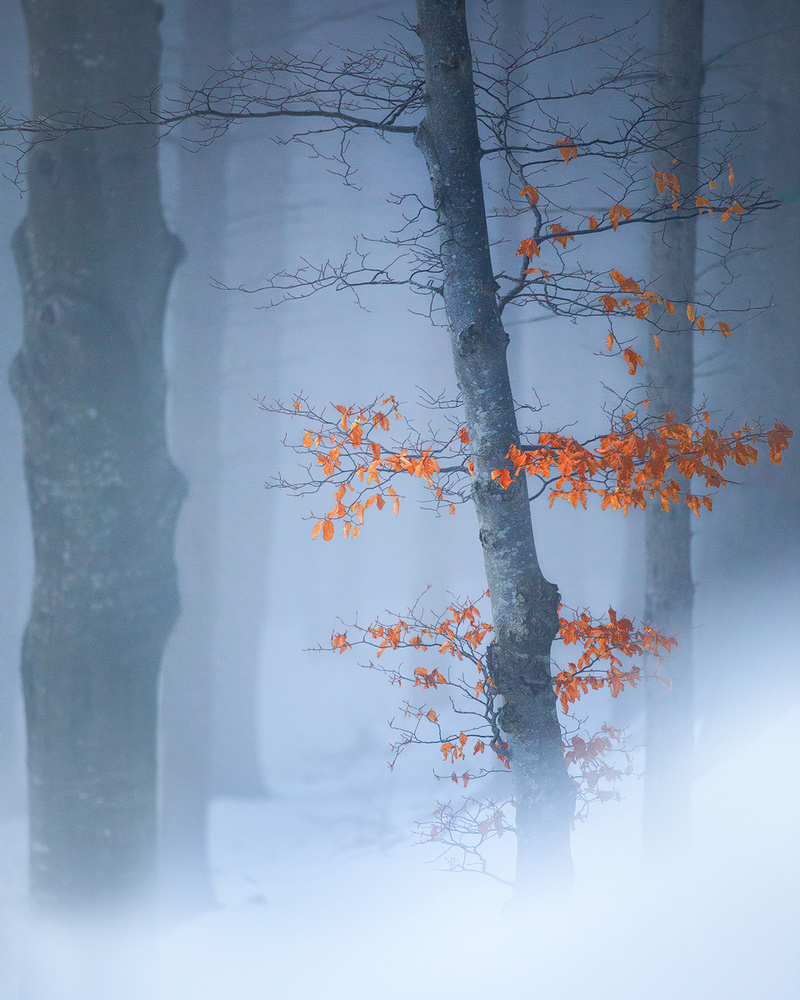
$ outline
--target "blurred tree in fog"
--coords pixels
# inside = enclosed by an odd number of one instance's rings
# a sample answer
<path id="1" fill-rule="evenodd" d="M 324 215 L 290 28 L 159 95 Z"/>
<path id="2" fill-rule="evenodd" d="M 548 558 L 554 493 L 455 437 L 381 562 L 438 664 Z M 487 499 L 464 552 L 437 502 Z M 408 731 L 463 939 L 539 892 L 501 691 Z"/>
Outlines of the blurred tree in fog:
<path id="1" fill-rule="evenodd" d="M 208 905 L 213 899 L 207 854 L 207 807 L 211 791 L 214 686 L 219 665 L 215 655 L 219 598 L 220 434 L 223 352 L 227 310 L 224 294 L 211 286 L 211 278 L 223 273 L 226 246 L 228 147 L 222 143 L 199 147 L 182 143 L 179 155 L 178 226 L 187 253 L 176 279 L 172 300 L 173 317 L 169 347 L 170 447 L 187 480 L 188 491 L 178 524 L 175 549 L 180 573 L 181 616 L 166 650 L 162 680 L 160 759 L 162 804 L 162 879 L 170 895 L 179 897 L 181 905 Z M 227 60 L 231 42 L 231 4 L 225 0 L 188 0 L 182 5 L 179 47 L 179 79 L 202 85 L 214 64 Z M 251 730 L 241 719 L 231 719 L 231 727 Z M 254 747 L 251 766 L 257 767 Z"/>
<path id="2" fill-rule="evenodd" d="M 645 852 L 649 861 L 658 866 L 667 854 L 684 859 L 689 840 L 691 817 L 692 753 L 694 740 L 691 536 L 692 514 L 686 505 L 674 505 L 666 512 L 653 500 L 646 511 L 646 570 L 644 621 L 679 639 L 679 646 L 664 662 L 663 673 L 672 683 L 671 691 L 658 684 L 645 685 L 646 723 L 646 760 L 643 826 Z M 674 173 L 682 191 L 695 191 L 703 181 L 700 172 L 699 120 L 702 85 L 703 0 L 662 0 L 659 6 L 658 65 L 654 89 L 658 104 L 664 108 L 662 125 L 670 146 L 653 160 L 655 169 Z M 694 411 L 694 329 L 681 312 L 666 318 L 658 352 L 651 343 L 647 359 L 650 412 L 660 418 L 672 411 L 680 421 L 688 419 Z M 667 298 L 695 302 L 697 216 L 674 225 L 654 228 L 651 245 L 651 278 Z"/>
<path id="3" fill-rule="evenodd" d="M 784 692 L 782 703 L 797 697 L 798 679 L 791 650 L 798 631 L 785 612 L 797 603 L 796 579 L 799 455 L 790 448 L 779 477 L 757 468 L 720 500 L 713 520 L 693 531 L 684 510 L 675 509 L 666 517 L 651 508 L 647 514 L 647 618 L 679 637 L 680 647 L 664 666 L 675 685 L 670 696 L 657 686 L 647 688 L 647 755 L 644 818 L 645 849 L 653 866 L 689 847 L 692 773 L 727 755 L 731 729 L 774 724 L 773 690 L 751 663 L 769 648 L 771 681 Z M 731 263 L 737 279 L 728 294 L 731 304 L 747 311 L 750 305 L 773 304 L 774 309 L 754 309 L 722 352 L 701 341 L 695 354 L 693 338 L 685 333 L 662 338 L 662 352 L 650 352 L 646 365 L 660 391 L 659 407 L 685 413 L 702 404 L 706 392 L 735 420 L 779 414 L 793 428 L 800 422 L 800 399 L 796 391 L 800 365 L 800 346 L 793 319 L 800 308 L 796 271 L 799 248 L 800 150 L 796 51 L 800 40 L 800 5 L 774 0 L 759 7 L 759 26 L 754 35 L 751 4 L 692 0 L 662 0 L 659 11 L 662 100 L 685 109 L 674 126 L 685 131 L 685 149 L 675 170 L 683 183 L 697 183 L 700 159 L 696 114 L 703 91 L 726 94 L 730 125 L 745 129 L 735 159 L 736 171 L 763 178 L 784 204 L 754 221 L 748 243 L 752 250 Z M 695 256 L 697 220 L 688 220 L 665 235 L 653 233 L 651 278 L 663 277 L 665 292 L 688 297 L 699 280 Z M 700 583 L 697 596 L 702 606 L 692 627 L 694 592 L 691 564 Z M 707 257 L 700 262 L 700 275 L 727 264 Z M 702 48 L 704 20 L 709 51 L 704 63 Z M 695 755 L 696 722 L 703 722 Z M 746 626 L 747 645 L 740 644 Z"/>
<path id="4" fill-rule="evenodd" d="M 12 366 L 11 378 L 24 423 L 25 465 L 35 549 L 35 579 L 32 606 L 23 644 L 22 669 L 27 722 L 32 894 L 39 904 L 67 905 L 117 902 L 146 890 L 156 857 L 156 733 L 158 680 L 163 649 L 179 611 L 172 538 L 185 483 L 166 452 L 162 331 L 166 296 L 182 250 L 165 225 L 160 204 L 157 150 L 152 129 L 132 128 L 68 136 L 32 148 L 27 163 L 28 213 L 14 236 L 14 250 L 25 300 L 24 343 Z M 30 51 L 33 116 L 46 116 L 66 108 L 64 121 L 74 124 L 82 108 L 112 109 L 154 93 L 159 83 L 161 5 L 148 0 L 132 0 L 124 5 L 94 0 L 22 0 Z"/>

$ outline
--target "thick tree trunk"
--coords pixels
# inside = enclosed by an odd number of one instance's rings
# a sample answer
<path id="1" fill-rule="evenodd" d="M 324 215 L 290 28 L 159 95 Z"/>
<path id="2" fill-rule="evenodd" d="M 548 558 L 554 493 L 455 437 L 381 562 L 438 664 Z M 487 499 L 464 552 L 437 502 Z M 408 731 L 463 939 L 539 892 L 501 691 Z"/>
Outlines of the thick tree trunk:
<path id="1" fill-rule="evenodd" d="M 491 674 L 505 702 L 501 721 L 508 738 L 517 809 L 518 860 L 516 889 L 518 897 L 528 898 L 566 891 L 571 881 L 570 828 L 574 813 L 575 787 L 567 774 L 550 668 L 550 649 L 557 632 L 558 588 L 544 579 L 536 555 L 525 479 L 519 476 L 506 491 L 490 479 L 492 470 L 505 466 L 509 445 L 520 443 L 506 360 L 508 338 L 500 320 L 487 234 L 470 51 L 464 0 L 418 0 L 418 32 L 424 48 L 427 111 L 414 137 L 428 164 L 439 221 L 445 297 L 456 376 L 463 400 L 475 474 L 473 489 L 496 635 L 490 654 Z"/>
<path id="2" fill-rule="evenodd" d="M 678 639 L 679 649 L 666 658 L 661 673 L 672 682 L 672 690 L 652 681 L 646 685 L 646 779 L 643 817 L 646 864 L 656 867 L 670 859 L 679 860 L 689 849 L 691 814 L 692 764 L 694 736 L 692 627 L 693 589 L 691 566 L 691 511 L 683 504 L 662 512 L 659 504 L 650 504 L 646 512 L 646 565 L 645 622 Z M 698 117 L 703 79 L 702 51 L 703 0 L 662 0 L 659 13 L 659 78 L 655 98 L 664 109 L 666 136 L 670 148 L 656 168 L 677 174 L 682 198 L 692 199 L 698 183 Z M 694 375 L 693 330 L 682 307 L 677 309 L 670 329 L 661 334 L 661 352 L 650 351 L 647 372 L 652 381 L 649 409 L 654 418 L 672 410 L 678 419 L 685 419 L 693 409 Z M 696 220 L 690 219 L 654 232 L 651 248 L 651 274 L 661 294 L 669 299 L 694 301 L 696 238 Z"/>
<path id="3" fill-rule="evenodd" d="M 161 211 L 156 148 L 151 130 L 139 127 L 80 133 L 34 147 L 28 158 L 28 213 L 13 240 L 25 301 L 25 339 L 10 373 L 24 423 L 26 472 L 35 548 L 35 576 L 32 606 L 23 646 L 22 667 L 28 731 L 32 892 L 37 903 L 68 907 L 121 902 L 146 890 L 153 874 L 156 851 L 156 725 L 158 679 L 163 648 L 179 611 L 172 536 L 185 485 L 166 451 L 164 421 L 165 380 L 162 353 L 162 324 L 168 288 L 181 251 L 179 241 L 167 231 Z M 160 75 L 159 4 L 144 0 L 112 5 L 100 0 L 23 0 L 30 49 L 33 115 L 86 107 L 119 115 L 119 106 L 155 91 Z"/>

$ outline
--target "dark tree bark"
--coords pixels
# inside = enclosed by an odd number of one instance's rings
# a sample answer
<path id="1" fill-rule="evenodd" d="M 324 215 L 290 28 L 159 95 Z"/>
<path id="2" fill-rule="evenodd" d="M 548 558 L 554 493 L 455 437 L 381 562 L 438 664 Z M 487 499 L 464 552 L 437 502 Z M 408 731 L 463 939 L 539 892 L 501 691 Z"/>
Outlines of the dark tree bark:
<path id="1" fill-rule="evenodd" d="M 491 480 L 491 471 L 504 466 L 510 444 L 520 444 L 506 358 L 508 339 L 500 319 L 486 224 L 470 47 L 463 0 L 417 0 L 418 30 L 425 53 L 426 114 L 414 137 L 428 164 L 438 217 L 444 280 L 444 295 L 457 380 L 463 399 L 475 473 L 473 489 L 496 636 L 490 654 L 490 672 L 505 701 L 500 723 L 508 738 L 515 792 L 518 847 L 516 893 L 522 899 L 564 892 L 571 882 L 570 828 L 574 813 L 575 787 L 567 773 L 550 667 L 550 647 L 558 631 L 558 590 L 543 577 L 536 554 L 525 478 L 516 477 L 507 491 Z"/>
<path id="2" fill-rule="evenodd" d="M 694 590 L 691 567 L 691 510 L 684 504 L 672 505 L 667 513 L 655 502 L 647 507 L 645 522 L 646 568 L 644 621 L 678 640 L 679 648 L 666 659 L 660 673 L 672 683 L 671 691 L 655 681 L 646 685 L 646 779 L 643 814 L 646 863 L 657 866 L 671 858 L 678 859 L 688 851 L 690 836 L 693 745 L 694 741 L 692 622 Z M 663 106 L 665 137 L 675 143 L 656 169 L 677 174 L 682 198 L 692 199 L 697 186 L 699 154 L 698 120 L 703 80 L 702 45 L 704 0 L 662 0 L 659 11 L 659 79 L 656 85 L 656 101 Z M 658 418 L 671 411 L 684 420 L 693 410 L 694 382 L 693 330 L 680 307 L 661 335 L 661 351 L 650 350 L 647 371 L 653 385 L 649 393 L 651 415 Z M 651 247 L 651 275 L 663 296 L 680 301 L 694 301 L 697 225 L 694 217 L 654 231 Z"/>
<path id="3" fill-rule="evenodd" d="M 180 253 L 180 242 L 166 230 L 161 208 L 154 134 L 140 127 L 74 135 L 35 146 L 28 159 L 28 212 L 13 241 L 25 302 L 25 340 L 10 373 L 24 423 L 26 473 L 35 546 L 35 579 L 31 611 L 23 645 L 22 668 L 28 732 L 32 893 L 39 904 L 96 906 L 140 895 L 152 878 L 156 853 L 156 726 L 158 679 L 163 648 L 179 611 L 172 535 L 185 484 L 167 454 L 164 424 L 165 380 L 162 353 L 162 325 L 167 293 Z M 113 5 L 97 0 L 23 0 L 30 51 L 33 114 L 46 115 L 63 108 L 110 109 L 154 92 L 159 81 L 161 5 L 145 0 Z"/>

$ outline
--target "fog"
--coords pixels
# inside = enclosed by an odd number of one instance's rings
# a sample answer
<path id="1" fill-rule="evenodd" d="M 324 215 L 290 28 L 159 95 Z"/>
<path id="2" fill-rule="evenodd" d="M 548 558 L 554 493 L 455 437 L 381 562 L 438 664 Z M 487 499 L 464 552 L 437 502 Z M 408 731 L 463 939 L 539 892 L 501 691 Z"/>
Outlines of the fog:
<path id="1" fill-rule="evenodd" d="M 439 802 L 460 799 L 461 788 L 435 776 L 442 763 L 436 746 L 409 746 L 390 771 L 392 729 L 404 696 L 358 655 L 315 651 L 345 624 L 403 612 L 423 593 L 431 608 L 481 596 L 486 586 L 474 510 L 466 503 L 451 516 L 420 509 L 424 491 L 404 488 L 400 512 L 370 510 L 358 539 L 312 540 L 311 529 L 329 499 L 263 488 L 275 474 L 296 475 L 298 457 L 281 442 L 306 426 L 260 409 L 258 399 L 361 406 L 391 392 L 417 428 L 439 419 L 420 399 L 456 395 L 447 328 L 426 317 L 427 301 L 404 288 L 328 289 L 269 309 L 270 292 L 244 293 L 305 262 L 341 261 L 357 237 L 377 240 L 403 221 L 390 196 L 430 189 L 424 162 L 408 136 L 354 138 L 350 158 L 358 170 L 350 187 L 305 146 L 270 142 L 271 124 L 241 123 L 205 149 L 190 146 L 197 133 L 169 134 L 159 145 L 162 197 L 168 227 L 185 241 L 186 257 L 173 283 L 165 324 L 168 449 L 189 483 L 175 543 L 183 612 L 163 654 L 160 722 L 162 849 L 158 913 L 60 920 L 37 915 L 29 903 L 24 714 L 18 664 L 34 575 L 18 407 L 5 382 L 0 393 L 0 563 L 0 1000 L 252 999 L 273 995 L 289 1000 L 390 1000 L 411 995 L 561 997 L 789 999 L 797 995 L 800 816 L 797 525 L 800 480 L 796 441 L 780 466 L 741 470 L 694 527 L 695 770 L 691 854 L 680 871 L 644 863 L 640 817 L 646 762 L 643 691 L 589 693 L 577 707 L 588 728 L 625 727 L 635 773 L 619 781 L 620 800 L 594 804 L 572 834 L 575 882 L 571 897 L 535 913 L 512 902 L 514 834 L 487 844 L 490 876 L 451 870 L 440 846 L 424 836 Z M 730 98 L 730 116 L 745 129 L 736 172 L 764 179 L 785 203 L 750 226 L 729 302 L 744 310 L 762 303 L 730 340 L 698 343 L 697 402 L 708 397 L 721 417 L 800 426 L 797 386 L 798 142 L 795 6 L 770 0 L 763 18 L 778 34 L 754 37 L 750 4 L 713 0 L 706 9 L 707 90 Z M 231 5 L 227 41 L 198 30 L 206 4 L 167 2 L 162 23 L 164 95 L 204 81 L 183 75 L 229 64 L 230 56 L 284 50 L 311 55 L 329 41 L 359 51 L 394 33 L 386 17 L 414 16 L 413 7 L 396 2 L 259 4 L 239 0 Z M 546 404 L 538 418 L 551 427 L 604 428 L 603 404 L 631 387 L 623 361 L 601 356 L 608 324 L 518 310 L 508 317 L 514 398 Z M 643 616 L 644 517 L 539 499 L 531 510 L 544 577 L 557 583 L 565 606 Z M 5 372 L 23 339 L 22 302 L 8 241 L 25 213 L 24 180 L 0 183 L 2 367 Z M 29 108 L 27 51 L 22 15 L 12 0 L 4 0 L 0 102 L 24 113 Z M 643 3 L 570 4 L 570 16 L 600 16 L 585 27 L 641 20 L 635 36 L 652 53 L 656 18 Z M 643 268 L 650 235 L 634 233 L 614 248 L 613 266 L 627 274 Z M 536 34 L 540 6 L 509 0 L 499 6 Z M 214 154 L 224 191 L 195 187 Z M 508 776 L 495 775 L 482 790 L 502 801 L 513 794 Z M 568 78 L 585 70 L 578 55 L 560 71 Z"/>

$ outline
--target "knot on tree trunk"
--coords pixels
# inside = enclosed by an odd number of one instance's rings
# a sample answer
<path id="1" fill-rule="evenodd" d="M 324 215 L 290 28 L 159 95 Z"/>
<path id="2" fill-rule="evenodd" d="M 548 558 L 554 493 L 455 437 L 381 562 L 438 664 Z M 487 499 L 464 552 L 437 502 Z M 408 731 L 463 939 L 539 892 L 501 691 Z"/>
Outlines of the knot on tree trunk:
<path id="1" fill-rule="evenodd" d="M 470 323 L 456 334 L 456 351 L 463 357 L 470 355 L 477 349 L 480 343 L 481 335 L 481 331 L 475 323 Z"/>

